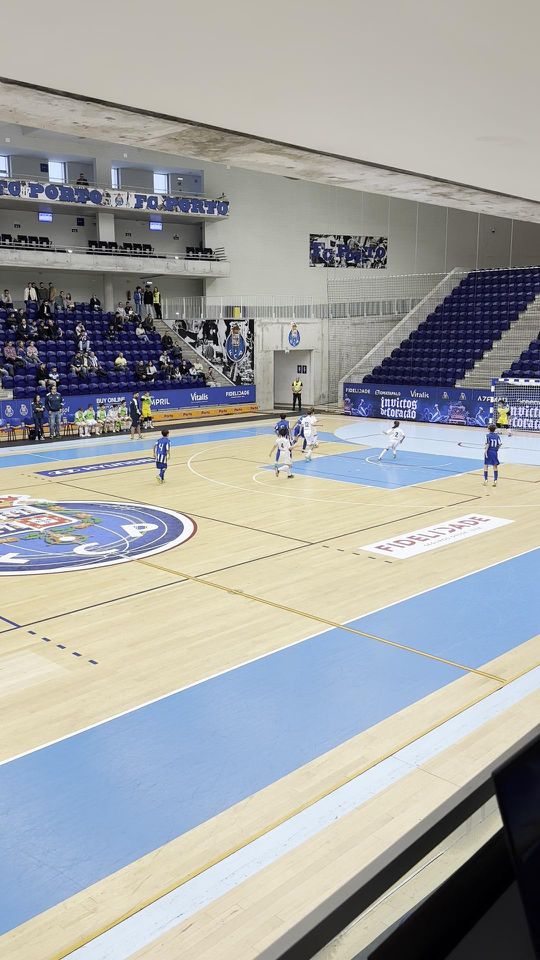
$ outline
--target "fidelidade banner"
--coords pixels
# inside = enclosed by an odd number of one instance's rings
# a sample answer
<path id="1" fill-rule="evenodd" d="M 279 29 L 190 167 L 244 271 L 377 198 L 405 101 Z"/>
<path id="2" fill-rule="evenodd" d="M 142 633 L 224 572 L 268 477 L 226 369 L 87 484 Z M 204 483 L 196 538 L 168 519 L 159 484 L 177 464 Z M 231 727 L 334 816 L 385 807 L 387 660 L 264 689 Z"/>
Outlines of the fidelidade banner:
<path id="1" fill-rule="evenodd" d="M 418 387 L 411 386 L 368 383 L 345 383 L 344 388 L 344 413 L 351 416 L 381 418 L 432 423 L 443 423 L 464 426 L 487 426 L 490 422 L 490 409 L 492 398 L 489 390 L 464 388 Z"/>

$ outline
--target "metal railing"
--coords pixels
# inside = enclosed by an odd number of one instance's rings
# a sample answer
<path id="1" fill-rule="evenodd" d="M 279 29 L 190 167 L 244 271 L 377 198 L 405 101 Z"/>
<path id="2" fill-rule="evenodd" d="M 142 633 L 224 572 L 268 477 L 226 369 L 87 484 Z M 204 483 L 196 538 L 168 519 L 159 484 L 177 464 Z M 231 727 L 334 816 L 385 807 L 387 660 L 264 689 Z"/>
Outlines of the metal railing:
<path id="1" fill-rule="evenodd" d="M 151 250 L 140 250 L 126 249 L 126 245 L 109 246 L 114 241 L 100 241 L 109 245 L 99 248 L 99 241 L 89 241 L 87 246 L 68 245 L 55 243 L 48 238 L 48 243 L 31 243 L 17 240 L 7 241 L 0 240 L 0 255 L 7 251 L 15 252 L 52 253 L 73 255 L 134 257 L 145 260 L 183 260 L 191 262 L 203 262 L 207 261 L 218 262 L 227 260 L 226 253 L 224 247 L 213 248 L 211 253 L 197 248 L 186 248 L 186 252 L 158 252 L 149 244 Z M 131 248 L 144 246 L 141 241 L 129 244 Z M 196 251 L 188 254 L 187 249 Z"/>

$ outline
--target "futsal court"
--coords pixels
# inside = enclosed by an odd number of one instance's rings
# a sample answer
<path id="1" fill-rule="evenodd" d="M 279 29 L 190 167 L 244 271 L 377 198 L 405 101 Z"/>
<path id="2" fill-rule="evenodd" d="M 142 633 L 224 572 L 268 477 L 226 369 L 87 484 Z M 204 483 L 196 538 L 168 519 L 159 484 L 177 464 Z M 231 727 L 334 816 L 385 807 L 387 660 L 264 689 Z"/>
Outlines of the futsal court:
<path id="1" fill-rule="evenodd" d="M 0 454 L 0 511 L 37 504 L 55 531 L 16 534 L 2 526 L 0 561 L 4 573 L 0 616 L 2 693 L 0 792 L 6 829 L 0 839 L 0 955 L 15 960 L 159 957 L 223 957 L 213 908 L 262 869 L 283 870 L 282 895 L 290 898 L 297 882 L 286 867 L 288 851 L 363 800 L 343 793 L 370 778 L 370 797 L 401 775 L 386 766 L 430 737 L 434 756 L 474 729 L 473 711 L 495 696 L 525 696 L 538 666 L 538 618 L 535 603 L 539 573 L 540 439 L 528 433 L 503 438 L 499 486 L 482 485 L 484 430 L 405 423 L 397 458 L 378 461 L 385 423 L 320 414 L 319 446 L 309 464 L 295 446 L 293 481 L 275 477 L 270 456 L 276 418 L 171 431 L 172 457 L 164 485 L 157 483 L 151 455 L 155 432 L 138 440 L 116 437 L 9 448 Z M 481 516 L 486 527 L 473 535 L 424 550 L 409 534 L 430 528 L 429 540 L 460 518 Z M 254 956 L 267 934 L 243 924 L 238 936 L 238 957 Z M 100 536 L 84 536 L 92 515 Z"/>

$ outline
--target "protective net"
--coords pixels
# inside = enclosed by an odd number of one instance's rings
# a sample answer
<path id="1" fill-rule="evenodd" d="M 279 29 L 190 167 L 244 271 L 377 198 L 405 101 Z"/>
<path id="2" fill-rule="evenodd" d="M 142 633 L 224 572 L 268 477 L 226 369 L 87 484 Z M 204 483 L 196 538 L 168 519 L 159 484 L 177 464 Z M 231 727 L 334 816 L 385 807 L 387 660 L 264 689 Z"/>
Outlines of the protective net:
<path id="1" fill-rule="evenodd" d="M 535 431 L 540 431 L 540 379 L 500 378 L 492 382 L 492 405 L 490 411 L 492 422 L 505 426 L 509 426 L 512 430 Z"/>

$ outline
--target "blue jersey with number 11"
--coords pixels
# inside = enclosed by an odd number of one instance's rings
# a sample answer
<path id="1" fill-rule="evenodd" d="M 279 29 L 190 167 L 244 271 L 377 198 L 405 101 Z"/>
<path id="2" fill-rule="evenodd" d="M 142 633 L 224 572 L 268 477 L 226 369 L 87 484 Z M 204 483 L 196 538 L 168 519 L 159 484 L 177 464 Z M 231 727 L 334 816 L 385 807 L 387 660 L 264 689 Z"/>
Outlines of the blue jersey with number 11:
<path id="1" fill-rule="evenodd" d="M 501 439 L 498 434 L 490 432 L 486 436 L 486 446 L 485 461 L 487 464 L 498 465 L 498 453 L 501 443 Z"/>

